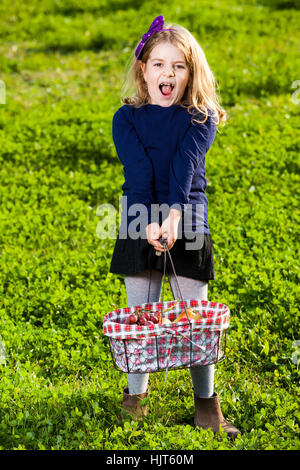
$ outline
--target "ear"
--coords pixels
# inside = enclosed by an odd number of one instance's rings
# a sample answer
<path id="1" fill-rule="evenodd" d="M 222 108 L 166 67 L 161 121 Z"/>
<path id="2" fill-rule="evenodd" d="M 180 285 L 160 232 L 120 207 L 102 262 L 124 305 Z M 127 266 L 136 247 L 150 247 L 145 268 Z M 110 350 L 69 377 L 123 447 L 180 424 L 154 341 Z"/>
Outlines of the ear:
<path id="1" fill-rule="evenodd" d="M 146 78 L 144 76 L 146 68 L 146 64 L 142 62 L 140 64 L 141 69 L 144 79 Z"/>

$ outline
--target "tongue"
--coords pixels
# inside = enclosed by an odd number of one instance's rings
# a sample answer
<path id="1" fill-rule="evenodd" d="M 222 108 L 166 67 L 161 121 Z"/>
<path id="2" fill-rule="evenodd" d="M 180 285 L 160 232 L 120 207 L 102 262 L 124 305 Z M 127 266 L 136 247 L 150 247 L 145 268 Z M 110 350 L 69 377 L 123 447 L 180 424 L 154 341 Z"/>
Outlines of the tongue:
<path id="1" fill-rule="evenodd" d="M 163 95 L 170 95 L 172 92 L 172 87 L 169 85 L 163 85 L 162 87 L 162 91 Z"/>

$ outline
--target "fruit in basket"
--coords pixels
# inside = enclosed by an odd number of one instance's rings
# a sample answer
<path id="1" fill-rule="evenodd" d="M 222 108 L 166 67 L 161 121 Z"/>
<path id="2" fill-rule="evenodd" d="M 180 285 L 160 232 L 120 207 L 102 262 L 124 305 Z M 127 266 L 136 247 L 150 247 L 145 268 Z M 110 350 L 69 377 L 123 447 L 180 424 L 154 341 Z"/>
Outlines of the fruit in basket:
<path id="1" fill-rule="evenodd" d="M 150 315 L 149 320 L 150 321 L 155 324 L 159 323 L 159 321 L 158 316 L 152 315 Z"/>
<path id="2" fill-rule="evenodd" d="M 136 307 L 136 308 L 133 313 L 129 314 L 124 323 L 127 324 L 131 324 L 131 325 L 135 324 L 143 326 L 158 324 L 159 322 L 160 317 L 160 313 L 159 311 L 149 310 L 144 309 L 140 307 Z"/>
<path id="3" fill-rule="evenodd" d="M 137 322 L 138 324 L 143 326 L 147 324 L 147 321 L 145 317 L 143 316 L 141 316 L 138 320 Z"/>
<path id="4" fill-rule="evenodd" d="M 128 316 L 125 320 L 125 324 L 134 324 L 136 323 L 138 318 L 135 314 L 132 314 Z"/>
<path id="5" fill-rule="evenodd" d="M 185 321 L 188 321 L 187 315 L 185 310 L 183 310 L 176 318 L 173 322 L 173 323 Z"/>
<path id="6" fill-rule="evenodd" d="M 184 316 L 180 316 L 180 319 L 175 319 L 174 322 L 188 322 L 189 320 L 187 316 L 185 314 Z"/>
<path id="7" fill-rule="evenodd" d="M 129 323 L 132 324 L 136 323 L 137 319 L 137 316 L 133 314 L 134 315 L 130 315 L 129 318 Z"/>
<path id="8" fill-rule="evenodd" d="M 151 310 L 137 306 L 133 312 L 129 314 L 125 321 L 126 324 L 134 325 L 147 326 L 159 324 L 166 324 L 173 323 L 166 317 L 162 318 L 162 314 L 163 314 L 173 309 L 175 304 L 180 300 L 178 299 L 172 306 L 168 308 L 161 311 L 157 310 Z M 183 309 L 174 322 L 181 322 L 188 321 L 188 319 L 199 319 L 201 315 L 195 309 L 187 308 Z M 188 313 L 188 318 L 186 317 Z"/>
<path id="9" fill-rule="evenodd" d="M 172 305 L 166 309 L 161 310 L 151 310 L 137 306 L 133 312 L 126 318 L 125 323 L 128 324 L 135 324 L 143 326 L 147 326 L 159 324 L 167 324 L 172 323 L 168 318 L 161 316 L 169 311 L 174 309 L 174 306 L 178 303 L 179 299 L 178 298 L 174 304 L 172 301 Z M 197 320 L 201 319 L 201 313 L 195 309 L 188 307 L 184 308 L 173 322 L 174 323 L 181 322 L 187 322 L 190 320 Z"/>
<path id="10" fill-rule="evenodd" d="M 188 321 L 188 319 L 192 320 L 199 320 L 201 316 L 201 314 L 195 310 L 191 308 L 187 308 L 181 311 L 181 312 L 174 321 L 175 322 Z M 187 317 L 188 314 L 188 318 Z"/>

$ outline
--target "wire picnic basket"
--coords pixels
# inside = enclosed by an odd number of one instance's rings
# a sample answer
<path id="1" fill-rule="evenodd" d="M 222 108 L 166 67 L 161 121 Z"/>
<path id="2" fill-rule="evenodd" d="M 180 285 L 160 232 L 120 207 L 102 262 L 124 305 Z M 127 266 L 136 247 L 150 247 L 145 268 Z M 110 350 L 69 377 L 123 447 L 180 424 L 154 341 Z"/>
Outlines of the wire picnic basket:
<path id="1" fill-rule="evenodd" d="M 160 241 L 164 247 L 164 268 L 161 301 L 149 303 L 151 279 L 151 271 L 149 283 L 147 302 L 138 306 L 121 308 L 108 313 L 103 320 L 103 330 L 108 339 L 114 367 L 126 373 L 138 373 L 157 372 L 166 370 L 213 364 L 225 360 L 226 348 L 226 331 L 229 325 L 229 319 L 230 313 L 229 309 L 225 304 L 198 299 L 184 300 L 182 296 L 172 259 L 165 240 L 161 238 Z M 166 252 L 168 253 L 180 297 L 176 300 L 164 301 L 164 288 L 166 273 Z M 146 325 L 128 324 L 128 316 L 138 312 L 156 313 L 159 318 L 159 323 Z M 182 313 L 187 318 L 174 322 Z"/>

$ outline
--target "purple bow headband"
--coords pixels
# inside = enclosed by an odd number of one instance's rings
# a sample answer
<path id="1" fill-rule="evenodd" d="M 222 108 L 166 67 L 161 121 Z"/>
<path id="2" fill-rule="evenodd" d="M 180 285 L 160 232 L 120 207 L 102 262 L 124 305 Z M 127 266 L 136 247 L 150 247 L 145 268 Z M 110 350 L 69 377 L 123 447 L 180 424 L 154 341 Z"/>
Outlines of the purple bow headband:
<path id="1" fill-rule="evenodd" d="M 145 44 L 150 37 L 155 33 L 159 31 L 164 31 L 173 30 L 171 29 L 163 29 L 164 22 L 164 18 L 161 14 L 160 16 L 156 17 L 152 23 L 147 33 L 145 33 L 142 37 L 142 39 L 136 49 L 135 53 L 136 59 L 140 59 L 142 54 L 142 50 Z"/>

